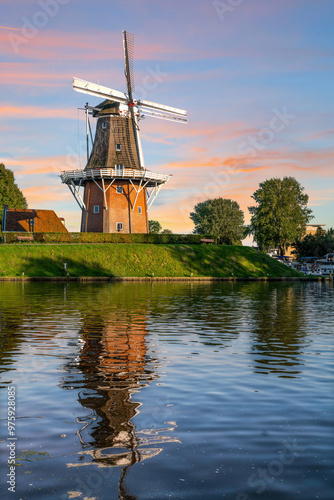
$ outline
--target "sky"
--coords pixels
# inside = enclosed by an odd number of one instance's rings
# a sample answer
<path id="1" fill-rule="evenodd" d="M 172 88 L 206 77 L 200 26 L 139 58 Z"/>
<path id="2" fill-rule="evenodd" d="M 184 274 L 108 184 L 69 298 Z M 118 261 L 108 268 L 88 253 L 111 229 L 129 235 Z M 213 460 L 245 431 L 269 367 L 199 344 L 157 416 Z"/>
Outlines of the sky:
<path id="1" fill-rule="evenodd" d="M 139 121 L 146 168 L 153 171 L 172 175 L 150 209 L 149 218 L 159 220 L 163 227 L 179 233 L 191 232 L 194 227 L 189 215 L 196 204 L 209 198 L 223 197 L 237 201 L 245 214 L 245 222 L 250 223 L 248 208 L 254 204 L 252 195 L 262 181 L 275 177 L 293 176 L 305 188 L 314 217 L 313 223 L 334 227 L 334 158 L 333 41 L 334 1 L 328 0 L 171 0 L 167 2 L 143 0 L 0 0 L 0 161 L 13 171 L 18 185 L 26 197 L 30 208 L 51 209 L 64 218 L 69 231 L 80 231 L 80 209 L 66 185 L 61 183 L 59 175 L 64 170 L 84 169 L 86 163 L 85 118 L 82 109 L 87 100 L 91 106 L 99 103 L 98 98 L 73 92 L 72 77 L 76 76 L 121 91 L 125 91 L 122 30 L 135 34 L 134 65 L 136 92 L 133 96 L 188 110 L 188 125 L 149 118 Z"/>

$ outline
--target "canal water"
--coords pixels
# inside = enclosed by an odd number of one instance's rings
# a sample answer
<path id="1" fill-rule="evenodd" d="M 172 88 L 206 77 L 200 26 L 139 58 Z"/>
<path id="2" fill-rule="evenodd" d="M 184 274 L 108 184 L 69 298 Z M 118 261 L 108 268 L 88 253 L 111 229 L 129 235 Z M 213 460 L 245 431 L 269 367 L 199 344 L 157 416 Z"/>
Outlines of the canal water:
<path id="1" fill-rule="evenodd" d="M 173 499 L 284 500 L 333 499 L 333 468 L 334 464 L 333 401 L 334 291 L 330 282 L 258 283 L 26 283 L 0 283 L 1 457 L 1 499 L 94 499 L 98 500 Z M 7 409 L 15 410 L 15 419 L 8 430 Z M 6 466 L 13 453 L 17 461 L 11 470 Z M 8 490 L 10 479 L 15 485 L 15 493 Z M 15 407 L 7 404 L 14 399 Z"/>

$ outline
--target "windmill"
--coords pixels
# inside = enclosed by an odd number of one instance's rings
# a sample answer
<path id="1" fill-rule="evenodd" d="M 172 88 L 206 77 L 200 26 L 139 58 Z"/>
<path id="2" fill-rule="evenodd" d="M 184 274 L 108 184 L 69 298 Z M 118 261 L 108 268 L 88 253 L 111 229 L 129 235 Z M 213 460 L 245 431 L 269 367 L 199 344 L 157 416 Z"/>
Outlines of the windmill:
<path id="1" fill-rule="evenodd" d="M 87 165 L 83 170 L 65 171 L 61 173 L 61 179 L 69 188 L 82 210 L 81 232 L 101 232 L 148 233 L 148 210 L 155 199 L 162 185 L 169 181 L 170 176 L 149 171 L 145 167 L 138 123 L 140 119 L 146 116 L 183 123 L 187 123 L 187 111 L 141 99 L 136 100 L 133 95 L 135 91 L 133 69 L 133 58 L 134 36 L 123 30 L 123 43 L 127 94 L 116 90 L 73 77 L 73 90 L 104 99 L 101 103 L 93 107 L 86 105 Z M 89 114 L 97 119 L 95 137 L 93 142 L 89 119 Z M 89 135 L 93 144 L 91 153 L 89 155 Z"/>

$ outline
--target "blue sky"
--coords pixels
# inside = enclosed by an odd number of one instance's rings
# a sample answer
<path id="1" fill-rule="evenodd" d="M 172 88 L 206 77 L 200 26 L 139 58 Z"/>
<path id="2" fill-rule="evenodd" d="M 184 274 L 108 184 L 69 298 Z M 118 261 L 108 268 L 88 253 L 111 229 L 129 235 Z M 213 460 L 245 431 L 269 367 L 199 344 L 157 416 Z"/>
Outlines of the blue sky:
<path id="1" fill-rule="evenodd" d="M 166 2 L 133 0 L 112 1 L 66 0 L 2 0 L 0 39 L 1 75 L 0 118 L 0 160 L 14 171 L 17 181 L 32 208 L 54 209 L 59 216 L 64 216 L 69 230 L 79 230 L 80 211 L 67 187 L 60 183 L 59 171 L 85 167 L 84 122 L 83 111 L 77 111 L 88 99 L 72 90 L 72 75 L 125 91 L 123 68 L 122 29 L 135 33 L 135 64 L 136 96 L 188 110 L 189 124 L 184 125 L 148 118 L 140 122 L 146 167 L 155 171 L 172 174 L 171 180 L 163 189 L 151 209 L 150 216 L 175 232 L 189 232 L 193 227 L 188 214 L 197 202 L 220 196 L 238 201 L 249 222 L 248 206 L 252 205 L 251 195 L 263 180 L 273 177 L 294 176 L 310 196 L 309 204 L 315 216 L 312 222 L 334 227 L 333 143 L 334 129 L 333 98 L 333 31 L 334 3 L 328 0 L 228 0 L 224 1 L 184 0 Z M 99 101 L 91 97 L 87 101 L 93 105 Z"/>

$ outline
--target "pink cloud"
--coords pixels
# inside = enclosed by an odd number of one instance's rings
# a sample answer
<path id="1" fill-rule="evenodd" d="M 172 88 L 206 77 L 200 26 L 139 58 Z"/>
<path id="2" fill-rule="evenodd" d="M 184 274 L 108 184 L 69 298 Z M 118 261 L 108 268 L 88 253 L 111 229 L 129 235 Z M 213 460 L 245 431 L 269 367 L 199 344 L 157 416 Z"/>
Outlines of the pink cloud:
<path id="1" fill-rule="evenodd" d="M 67 158 L 60 155 L 58 156 L 32 157 L 23 156 L 16 158 L 9 158 L 5 160 L 6 166 L 17 172 L 17 173 L 21 175 L 48 174 L 53 173 L 59 175 L 61 171 L 68 169 L 67 164 Z"/>
<path id="2" fill-rule="evenodd" d="M 8 119 L 13 118 L 25 118 L 29 119 L 44 118 L 63 118 L 76 119 L 75 108 L 54 109 L 47 107 L 25 106 L 16 106 L 0 103 L 0 116 L 4 116 Z"/>
<path id="3" fill-rule="evenodd" d="M 70 33 L 47 30 L 38 30 L 35 35 L 29 38 L 25 37 L 23 32 L 13 32 L 0 31 L 1 53 L 8 55 L 18 52 L 21 56 L 41 60 L 85 60 L 102 60 L 123 59 L 122 35 L 118 32 L 102 31 L 78 33 Z M 135 60 L 160 60 L 191 59 L 208 58 L 207 53 L 203 50 L 194 52 L 192 48 L 180 47 L 179 42 L 168 39 L 162 40 L 160 35 L 159 41 L 152 40 L 148 44 L 147 37 L 137 37 L 135 43 Z M 212 53 L 211 57 L 218 56 Z"/>
<path id="4" fill-rule="evenodd" d="M 0 26 L 0 29 L 15 31 L 23 31 L 23 29 L 21 28 L 10 27 L 4 26 Z"/>
<path id="5" fill-rule="evenodd" d="M 141 136 L 150 142 L 157 142 L 166 143 L 166 141 L 175 141 L 175 137 L 183 139 L 192 139 L 201 138 L 203 142 L 219 140 L 231 140 L 258 132 L 257 129 L 246 128 L 244 123 L 236 121 L 212 126 L 212 123 L 202 122 L 198 122 L 195 124 L 190 124 L 186 125 L 162 121 L 153 118 L 150 120 L 145 120 L 145 123 L 141 127 Z"/>
<path id="6" fill-rule="evenodd" d="M 309 136 L 308 136 L 306 140 L 310 141 L 324 138 L 334 136 L 334 129 L 329 129 L 325 130 L 322 130 L 315 133 Z"/>
<path id="7" fill-rule="evenodd" d="M 35 36 L 28 38 L 20 33 L 10 33 L 0 32 L 1 50 L 3 54 L 10 55 L 17 53 L 26 58 L 28 57 L 37 60 L 71 60 L 74 58 L 84 60 L 92 58 L 97 59 L 103 59 L 120 58 L 122 47 L 120 42 L 120 50 L 117 49 L 110 33 L 104 35 L 105 37 L 98 33 L 94 34 L 85 32 L 85 34 L 66 33 L 50 31 L 45 31 L 39 30 Z M 108 39 L 110 43 L 101 43 L 101 39 L 105 40 Z"/>
<path id="8" fill-rule="evenodd" d="M 59 71 L 49 70 L 51 71 L 46 70 L 45 65 L 41 65 L 40 63 L 18 63 L 9 62 L 1 64 L 1 79 L 2 85 L 14 85 L 40 87 L 54 87 L 58 86 L 69 85 L 72 79 L 72 73 Z"/>
<path id="9" fill-rule="evenodd" d="M 254 159 L 240 156 L 241 157 L 233 157 L 221 158 L 217 157 L 207 158 L 202 157 L 201 159 L 195 158 L 188 160 L 176 162 L 172 162 L 159 166 L 159 170 L 169 171 L 173 172 L 190 168 L 195 169 L 201 169 L 205 168 L 205 173 L 209 172 L 221 167 L 227 167 L 226 170 L 230 173 L 241 171 L 242 172 L 250 172 L 260 170 L 267 167 L 263 166 L 254 165 Z M 186 175 L 190 175 L 188 171 Z"/>
<path id="10" fill-rule="evenodd" d="M 63 185 L 58 186 L 54 185 L 44 185 L 42 186 L 37 186 L 25 188 L 22 189 L 24 196 L 27 198 L 28 206 L 32 208 L 38 208 L 43 209 L 43 206 L 49 206 L 53 204 L 61 201 L 66 202 L 69 196 L 68 190 L 65 190 Z"/>

